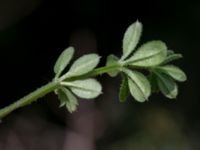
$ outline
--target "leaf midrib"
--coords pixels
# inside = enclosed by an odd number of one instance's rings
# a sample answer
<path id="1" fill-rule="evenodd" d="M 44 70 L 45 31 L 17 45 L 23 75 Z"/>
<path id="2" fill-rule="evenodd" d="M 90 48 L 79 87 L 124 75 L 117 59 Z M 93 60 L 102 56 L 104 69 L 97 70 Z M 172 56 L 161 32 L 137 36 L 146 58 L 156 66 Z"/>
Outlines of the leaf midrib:
<path id="1" fill-rule="evenodd" d="M 140 91 L 140 93 L 142 93 L 143 98 L 146 100 L 147 99 L 145 95 L 141 89 L 141 88 L 129 75 L 129 78 L 137 87 Z"/>
<path id="2" fill-rule="evenodd" d="M 127 60 L 126 64 L 134 63 L 145 60 L 146 59 L 148 59 L 155 56 L 156 55 L 157 55 L 163 52 L 164 51 L 160 51 L 156 53 L 146 57 L 134 60 Z M 134 56 L 133 55 L 133 57 L 134 57 Z"/>
<path id="3" fill-rule="evenodd" d="M 162 79 L 161 75 L 158 73 L 156 73 L 158 77 L 158 78 L 164 86 L 164 87 L 167 91 L 170 96 L 173 97 L 173 96 L 170 91 L 167 87 L 165 83 Z"/>
<path id="4" fill-rule="evenodd" d="M 70 86 L 71 87 L 83 90 L 85 91 L 94 92 L 98 93 L 99 91 L 89 89 L 85 88 L 72 84 L 68 86 Z"/>
<path id="5" fill-rule="evenodd" d="M 77 71 L 78 69 L 78 71 L 83 69 L 80 68 L 85 68 L 87 66 L 91 64 L 95 61 L 97 61 L 95 60 L 100 58 L 98 56 L 97 58 L 90 61 L 89 61 L 83 65 L 81 65 L 77 67 L 71 71 L 69 71 L 66 75 L 68 74 L 68 76 L 72 75 L 76 75 Z"/>

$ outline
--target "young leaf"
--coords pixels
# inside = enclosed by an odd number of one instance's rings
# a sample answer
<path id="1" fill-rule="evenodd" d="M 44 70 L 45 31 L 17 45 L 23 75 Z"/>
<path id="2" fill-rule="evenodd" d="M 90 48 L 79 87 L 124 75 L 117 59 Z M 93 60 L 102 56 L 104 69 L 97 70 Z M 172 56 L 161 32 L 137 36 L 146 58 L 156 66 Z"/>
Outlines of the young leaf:
<path id="1" fill-rule="evenodd" d="M 72 47 L 70 47 L 68 48 L 61 53 L 61 54 L 58 58 L 54 66 L 54 72 L 56 75 L 58 77 L 66 67 L 69 63 L 72 58 L 74 53 L 74 48 Z"/>
<path id="2" fill-rule="evenodd" d="M 176 84 L 171 77 L 168 76 L 164 74 L 159 73 L 155 73 L 157 74 L 158 85 L 160 89 L 163 94 L 164 95 L 168 98 L 173 99 L 175 99 L 178 93 L 178 88 Z"/>
<path id="3" fill-rule="evenodd" d="M 122 82 L 120 86 L 119 98 L 120 102 L 125 102 L 129 95 L 130 94 L 128 84 L 128 77 L 126 75 L 122 75 Z"/>
<path id="4" fill-rule="evenodd" d="M 77 98 L 66 88 L 63 87 L 59 89 L 58 92 L 58 96 L 61 102 L 60 107 L 64 106 L 64 104 L 70 113 L 74 112 L 77 108 L 78 102 Z"/>
<path id="5" fill-rule="evenodd" d="M 160 64 L 165 60 L 167 53 L 167 48 L 165 44 L 161 41 L 150 41 L 152 42 L 147 42 L 147 43 L 142 45 L 135 53 L 132 57 L 127 60 L 126 63 L 134 66 L 147 67 L 155 66 Z"/>
<path id="6" fill-rule="evenodd" d="M 167 74 L 173 78 L 174 79 L 178 81 L 182 82 L 186 81 L 187 78 L 185 73 L 179 68 L 175 66 L 171 65 L 165 65 L 167 66 L 162 66 L 157 68 L 162 72 Z"/>
<path id="7" fill-rule="evenodd" d="M 167 50 L 167 56 L 174 54 L 174 51 L 172 50 Z"/>
<path id="8" fill-rule="evenodd" d="M 123 53 L 122 60 L 123 60 L 128 57 L 131 53 L 136 47 L 140 39 L 142 31 L 142 24 L 138 21 L 136 21 L 136 22 L 129 26 L 126 31 L 124 35 L 123 42 Z"/>
<path id="9" fill-rule="evenodd" d="M 127 69 L 122 70 L 127 74 L 129 78 L 128 77 L 128 81 L 129 89 L 131 94 L 135 99 L 136 100 L 139 102 L 145 102 L 143 101 L 147 100 L 151 93 L 151 87 L 149 82 L 147 78 L 141 73 L 136 71 L 132 71 Z"/>
<path id="10" fill-rule="evenodd" d="M 85 74 L 91 71 L 98 65 L 100 58 L 97 54 L 89 54 L 85 55 L 81 57 L 74 62 L 66 75 L 68 77 L 77 76 Z"/>
<path id="11" fill-rule="evenodd" d="M 164 61 L 163 60 L 162 65 L 166 64 L 172 61 L 179 59 L 183 57 L 182 54 L 170 54 L 172 55 L 168 55 Z"/>
<path id="12" fill-rule="evenodd" d="M 119 58 L 117 56 L 110 54 L 112 55 L 110 55 L 107 57 L 106 66 L 108 66 L 117 65 L 118 63 Z M 118 75 L 119 71 L 117 69 L 116 71 L 112 71 L 108 72 L 109 76 L 114 77 Z"/>
<path id="13" fill-rule="evenodd" d="M 62 82 L 62 85 L 69 86 L 69 87 L 74 94 L 81 98 L 90 99 L 96 98 L 98 96 L 102 93 L 102 89 L 101 85 L 97 80 L 93 79 L 86 79 L 84 80 L 78 80 L 70 82 Z"/>

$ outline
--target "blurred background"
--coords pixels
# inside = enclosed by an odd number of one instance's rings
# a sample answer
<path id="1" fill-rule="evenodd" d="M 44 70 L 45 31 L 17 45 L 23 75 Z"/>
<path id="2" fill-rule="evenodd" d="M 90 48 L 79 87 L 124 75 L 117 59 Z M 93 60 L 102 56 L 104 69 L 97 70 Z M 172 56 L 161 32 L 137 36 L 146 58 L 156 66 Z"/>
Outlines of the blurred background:
<path id="1" fill-rule="evenodd" d="M 175 63 L 186 72 L 188 78 L 187 82 L 179 84 L 179 97 L 175 100 L 170 100 L 159 94 L 153 94 L 148 102 L 141 104 L 136 102 L 130 97 L 126 103 L 120 104 L 118 101 L 118 93 L 120 81 L 120 77 L 114 79 L 110 78 L 106 75 L 101 76 L 99 79 L 103 85 L 103 94 L 97 99 L 93 101 L 88 101 L 80 99 L 80 105 L 77 112 L 70 114 L 63 108 L 59 109 L 59 102 L 54 94 L 50 94 L 37 102 L 30 105 L 24 108 L 18 109 L 3 120 L 0 125 L 0 150 L 74 150 L 178 150 L 200 150 L 200 116 L 198 87 L 200 74 L 198 57 L 199 53 L 200 17 L 200 1 L 174 1 L 166 0 L 162 1 L 156 0 L 127 1 L 85 0 L 67 0 L 63 1 L 59 0 L 55 1 L 49 0 L 0 0 L 0 62 L 1 74 L 0 72 L 1 83 L 0 106 L 1 108 L 11 103 L 51 80 L 54 76 L 53 71 L 53 66 L 60 53 L 67 47 L 72 44 L 76 49 L 76 58 L 86 53 L 90 53 L 95 52 L 102 56 L 102 61 L 100 65 L 104 65 L 107 55 L 113 53 L 120 56 L 123 34 L 127 27 L 138 19 L 144 24 L 144 30 L 141 43 L 151 40 L 159 39 L 166 42 L 169 48 L 178 53 L 182 53 L 185 58 Z"/>

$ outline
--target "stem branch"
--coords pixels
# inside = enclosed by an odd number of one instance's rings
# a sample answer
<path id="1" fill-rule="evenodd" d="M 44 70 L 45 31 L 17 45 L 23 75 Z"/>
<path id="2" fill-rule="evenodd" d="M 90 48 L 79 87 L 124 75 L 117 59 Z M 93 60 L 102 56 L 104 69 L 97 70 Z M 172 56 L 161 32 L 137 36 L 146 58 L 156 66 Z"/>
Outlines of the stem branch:
<path id="1" fill-rule="evenodd" d="M 27 105 L 33 102 L 49 93 L 55 90 L 59 85 L 65 78 L 63 76 L 59 78 L 61 79 L 62 77 L 62 80 L 54 80 L 51 82 L 39 88 L 26 96 L 22 98 L 10 105 L 1 109 L 0 110 L 0 119 L 1 119 L 6 116 L 13 111 L 19 108 Z M 95 69 L 89 73 L 84 75 L 79 76 L 70 78 L 66 80 L 76 80 L 84 78 L 87 78 L 99 75 L 105 73 L 115 70 L 119 69 L 121 67 L 118 65 L 111 65 L 113 66 L 108 66 L 102 67 Z"/>

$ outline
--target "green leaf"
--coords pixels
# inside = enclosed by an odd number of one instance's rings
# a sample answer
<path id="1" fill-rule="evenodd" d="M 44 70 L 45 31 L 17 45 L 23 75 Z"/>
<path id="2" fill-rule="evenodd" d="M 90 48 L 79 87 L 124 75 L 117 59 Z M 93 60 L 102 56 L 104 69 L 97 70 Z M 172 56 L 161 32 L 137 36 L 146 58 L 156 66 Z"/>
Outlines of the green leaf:
<path id="1" fill-rule="evenodd" d="M 60 89 L 56 90 L 56 92 L 57 96 L 58 94 L 58 98 L 60 101 L 60 107 L 62 107 L 67 103 L 65 102 L 69 100 L 68 99 L 65 93 Z"/>
<path id="2" fill-rule="evenodd" d="M 70 113 L 74 112 L 77 108 L 78 102 L 77 98 L 66 88 L 63 87 L 59 89 L 58 92 L 58 96 L 60 100 L 61 104 L 60 103 L 60 107 L 66 106 L 66 107 Z"/>
<path id="3" fill-rule="evenodd" d="M 162 74 L 157 72 L 157 74 L 156 72 L 158 78 L 157 78 L 159 89 L 160 87 L 160 90 L 167 98 L 174 99 L 177 97 L 178 92 L 178 88 L 176 84 L 171 77 L 167 76 L 168 75 Z"/>
<path id="4" fill-rule="evenodd" d="M 167 50 L 167 56 L 174 54 L 174 51 L 172 50 Z"/>
<path id="5" fill-rule="evenodd" d="M 120 102 L 125 102 L 127 99 L 130 93 L 129 91 L 128 82 L 128 77 L 126 75 L 122 75 L 122 82 L 120 86 L 119 98 Z"/>
<path id="6" fill-rule="evenodd" d="M 123 60 L 128 57 L 131 53 L 136 47 L 140 39 L 142 32 L 142 24 L 138 21 L 136 21 L 136 22 L 130 25 L 127 29 L 124 35 L 123 42 L 123 53 L 122 60 Z"/>
<path id="7" fill-rule="evenodd" d="M 144 44 L 137 50 L 133 56 L 126 61 L 126 63 L 134 66 L 147 67 L 155 66 L 161 64 L 165 59 L 167 55 L 167 48 L 165 44 L 161 41 L 151 41 Z"/>
<path id="8" fill-rule="evenodd" d="M 68 86 L 74 94 L 81 98 L 90 99 L 96 98 L 98 96 L 102 93 L 102 89 L 101 85 L 97 80 L 93 79 L 87 79 L 83 80 L 78 80 L 70 82 L 62 82 L 62 85 Z"/>
<path id="9" fill-rule="evenodd" d="M 62 52 L 60 56 L 58 58 L 54 66 L 54 72 L 58 78 L 59 75 L 60 77 L 60 75 L 62 72 L 66 67 L 69 63 L 72 58 L 74 53 L 74 48 L 72 47 L 70 47 L 68 48 Z"/>
<path id="10" fill-rule="evenodd" d="M 158 88 L 156 73 L 155 75 L 152 71 L 148 77 L 148 79 L 150 83 L 151 87 L 151 91 L 154 92 L 159 92 L 159 86 Z"/>
<path id="11" fill-rule="evenodd" d="M 118 63 L 119 58 L 117 56 L 110 54 L 112 55 L 110 55 L 107 57 L 106 66 L 108 66 L 117 65 Z M 118 75 L 119 71 L 117 70 L 113 71 L 108 72 L 109 76 L 114 77 Z"/>
<path id="12" fill-rule="evenodd" d="M 70 113 L 74 112 L 77 108 L 78 104 L 78 100 L 77 99 L 70 91 L 66 89 L 66 93 L 68 97 L 69 101 L 66 102 L 66 106 L 68 110 Z"/>
<path id="13" fill-rule="evenodd" d="M 162 65 L 165 64 L 166 64 L 172 61 L 179 59 L 183 57 L 182 54 L 171 54 L 169 55 L 168 55 L 164 61 L 163 60 Z"/>
<path id="14" fill-rule="evenodd" d="M 127 69 L 122 70 L 127 74 L 129 78 L 128 77 L 128 81 L 129 89 L 131 94 L 135 99 L 136 100 L 139 102 L 145 102 L 143 101 L 148 100 L 149 95 L 150 97 L 151 91 L 151 87 L 149 82 L 147 78 L 141 73 L 136 71 L 132 71 Z"/>
<path id="15" fill-rule="evenodd" d="M 162 72 L 167 74 L 173 78 L 174 79 L 178 81 L 182 82 L 186 81 L 187 78 L 185 73 L 179 68 L 175 66 L 171 65 L 165 65 L 167 66 L 162 66 L 157 68 Z"/>
<path id="16" fill-rule="evenodd" d="M 81 57 L 74 62 L 66 75 L 68 77 L 77 76 L 85 74 L 91 71 L 98 65 L 100 58 L 97 54 L 89 54 L 85 55 Z"/>

